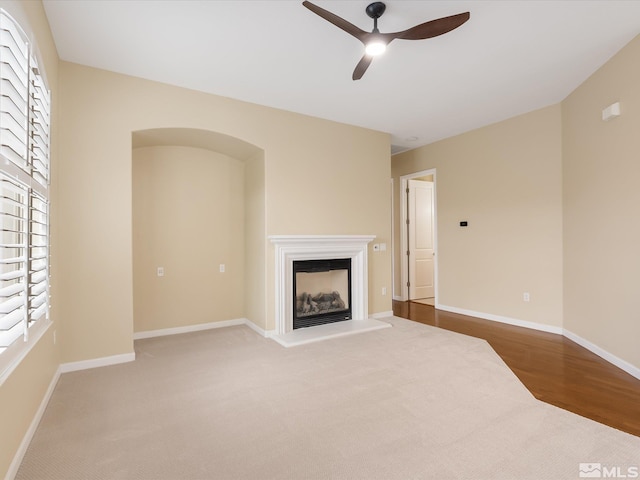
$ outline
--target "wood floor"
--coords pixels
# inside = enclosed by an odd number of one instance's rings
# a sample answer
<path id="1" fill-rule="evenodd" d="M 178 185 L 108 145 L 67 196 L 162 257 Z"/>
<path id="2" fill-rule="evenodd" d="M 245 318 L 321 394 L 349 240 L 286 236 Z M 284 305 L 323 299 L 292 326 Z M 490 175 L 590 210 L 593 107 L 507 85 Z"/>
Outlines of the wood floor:
<path id="1" fill-rule="evenodd" d="M 448 330 L 485 339 L 531 392 L 538 399 L 640 437 L 640 380 L 634 377 L 563 336 L 437 310 L 433 307 L 413 302 L 403 302 L 393 301 L 393 315 Z"/>

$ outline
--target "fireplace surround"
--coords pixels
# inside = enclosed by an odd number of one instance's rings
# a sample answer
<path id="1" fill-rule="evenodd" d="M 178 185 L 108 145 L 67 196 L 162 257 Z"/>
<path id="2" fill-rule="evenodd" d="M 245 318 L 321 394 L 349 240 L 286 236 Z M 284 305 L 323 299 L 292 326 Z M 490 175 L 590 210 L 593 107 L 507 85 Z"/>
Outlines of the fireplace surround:
<path id="1" fill-rule="evenodd" d="M 368 244 L 376 237 L 372 235 L 275 235 L 268 237 L 275 247 L 275 328 L 273 334 L 282 335 L 293 331 L 294 310 L 295 306 L 294 298 L 294 272 L 293 263 L 297 261 L 342 259 L 349 259 L 351 266 L 351 293 L 350 297 L 351 315 L 352 320 L 368 320 L 368 283 L 367 252 Z"/>

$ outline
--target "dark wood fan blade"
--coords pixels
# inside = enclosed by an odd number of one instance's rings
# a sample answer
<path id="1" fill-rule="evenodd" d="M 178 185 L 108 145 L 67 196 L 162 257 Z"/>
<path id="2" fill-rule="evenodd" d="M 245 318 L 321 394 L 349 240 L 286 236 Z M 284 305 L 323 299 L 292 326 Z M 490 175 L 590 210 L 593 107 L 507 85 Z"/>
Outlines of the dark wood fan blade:
<path id="1" fill-rule="evenodd" d="M 374 57 L 368 55 L 364 55 L 355 68 L 352 77 L 353 80 L 357 80 L 361 79 L 364 74 L 371 63 Z"/>
<path id="2" fill-rule="evenodd" d="M 404 31 L 400 32 L 385 34 L 385 36 L 389 36 L 393 38 L 409 40 L 420 40 L 435 37 L 449 32 L 465 23 L 470 17 L 470 13 L 468 12 L 463 13 L 434 20 L 418 25 Z"/>
<path id="3" fill-rule="evenodd" d="M 308 1 L 303 1 L 303 5 L 308 9 L 351 35 L 364 42 L 364 38 L 370 33 L 365 31 L 336 15 Z"/>

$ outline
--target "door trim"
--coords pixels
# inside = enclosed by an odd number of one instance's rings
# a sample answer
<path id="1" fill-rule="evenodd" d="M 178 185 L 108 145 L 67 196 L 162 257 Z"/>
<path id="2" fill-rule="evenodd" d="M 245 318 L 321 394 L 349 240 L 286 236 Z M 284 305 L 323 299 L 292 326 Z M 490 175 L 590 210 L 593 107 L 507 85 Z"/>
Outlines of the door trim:
<path id="1" fill-rule="evenodd" d="M 434 207 L 434 232 L 434 247 L 436 254 L 434 257 L 434 292 L 436 306 L 438 303 L 438 238 L 437 231 L 438 227 L 437 216 L 437 184 L 436 169 L 435 168 L 400 176 L 400 193 L 399 191 L 401 217 L 399 226 L 400 230 L 400 255 L 394 257 L 394 263 L 398 258 L 400 262 L 400 297 L 401 301 L 407 301 L 409 298 L 409 288 L 407 287 L 408 277 L 408 269 L 406 260 L 406 254 L 408 247 L 408 240 L 406 224 L 408 212 L 407 209 L 407 203 L 405 200 L 406 190 L 408 186 L 408 180 L 413 179 L 417 179 L 429 175 L 433 175 Z"/>

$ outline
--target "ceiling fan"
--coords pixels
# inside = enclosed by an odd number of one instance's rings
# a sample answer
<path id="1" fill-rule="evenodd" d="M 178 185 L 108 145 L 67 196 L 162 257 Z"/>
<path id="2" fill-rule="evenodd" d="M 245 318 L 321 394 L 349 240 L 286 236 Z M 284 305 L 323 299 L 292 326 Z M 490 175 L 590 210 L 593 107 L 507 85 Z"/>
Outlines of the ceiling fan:
<path id="1" fill-rule="evenodd" d="M 378 30 L 377 21 L 385 11 L 386 5 L 382 2 L 375 2 L 368 5 L 365 10 L 368 16 L 374 20 L 374 27 L 371 32 L 367 32 L 336 15 L 308 1 L 302 1 L 305 7 L 318 15 L 361 41 L 365 46 L 365 54 L 356 66 L 352 76 L 352 80 L 359 80 L 364 74 L 374 57 L 384 52 L 388 44 L 395 39 L 418 40 L 435 37 L 449 32 L 465 23 L 470 17 L 470 13 L 466 12 L 426 22 L 400 32 L 390 33 L 382 33 Z"/>

